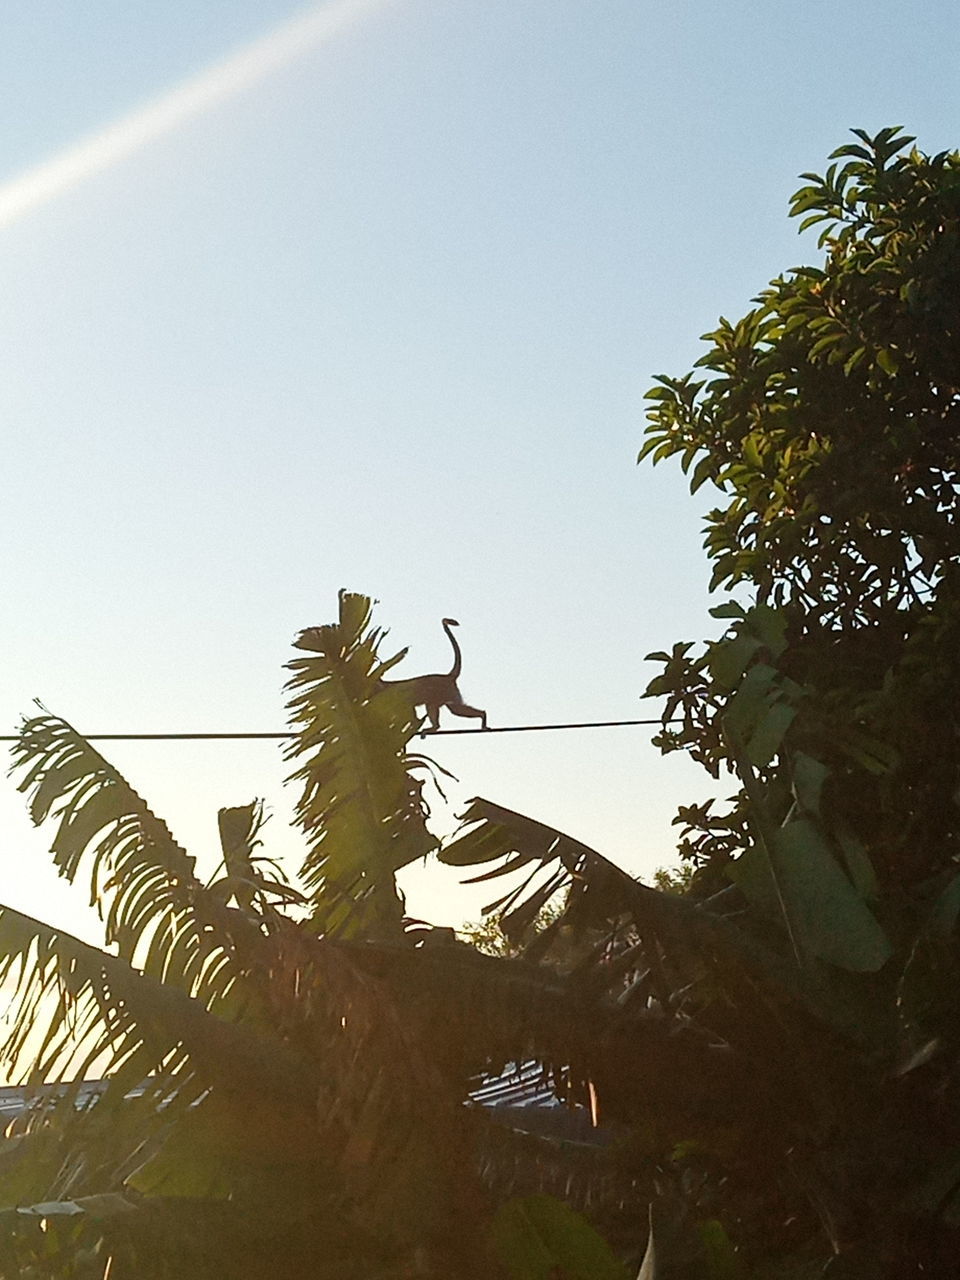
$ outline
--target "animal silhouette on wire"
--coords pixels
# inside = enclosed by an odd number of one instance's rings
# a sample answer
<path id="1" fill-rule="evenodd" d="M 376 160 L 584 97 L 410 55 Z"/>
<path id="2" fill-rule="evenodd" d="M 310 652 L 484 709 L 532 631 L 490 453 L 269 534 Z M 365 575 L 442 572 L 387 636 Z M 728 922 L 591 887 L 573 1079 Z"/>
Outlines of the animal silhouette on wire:
<path id="1" fill-rule="evenodd" d="M 381 682 L 391 688 L 403 691 L 409 698 L 414 707 L 424 707 L 432 730 L 439 730 L 440 712 L 445 706 L 452 714 L 462 717 L 480 719 L 482 731 L 487 729 L 487 712 L 465 703 L 458 687 L 462 666 L 462 656 L 460 647 L 451 629 L 460 625 L 455 618 L 442 618 L 442 625 L 451 643 L 454 654 L 453 666 L 448 673 L 433 673 L 401 680 Z"/>

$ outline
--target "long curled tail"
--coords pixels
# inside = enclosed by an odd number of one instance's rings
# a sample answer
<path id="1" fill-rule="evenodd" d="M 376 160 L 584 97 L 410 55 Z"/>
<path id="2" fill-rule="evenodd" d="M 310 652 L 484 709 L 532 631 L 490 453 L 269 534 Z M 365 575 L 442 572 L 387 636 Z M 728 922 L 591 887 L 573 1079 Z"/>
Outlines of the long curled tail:
<path id="1" fill-rule="evenodd" d="M 455 637 L 450 628 L 460 625 L 457 620 L 450 618 L 443 618 L 442 625 L 451 643 L 454 653 L 454 661 L 453 666 L 449 674 L 449 678 L 455 681 L 460 677 L 462 666 L 462 656 L 460 647 Z"/>

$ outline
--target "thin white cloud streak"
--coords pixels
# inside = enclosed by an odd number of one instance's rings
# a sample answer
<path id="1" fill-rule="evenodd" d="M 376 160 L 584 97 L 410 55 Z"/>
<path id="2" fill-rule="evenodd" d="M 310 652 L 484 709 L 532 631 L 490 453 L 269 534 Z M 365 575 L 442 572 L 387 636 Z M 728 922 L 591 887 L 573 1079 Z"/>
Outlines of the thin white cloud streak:
<path id="1" fill-rule="evenodd" d="M 90 177 L 118 165 L 150 143 L 277 72 L 304 53 L 362 19 L 366 14 L 384 8 L 391 0 L 331 0 L 324 7 L 301 13 L 267 34 L 188 79 L 109 126 L 0 185 L 0 229 L 58 197 Z"/>

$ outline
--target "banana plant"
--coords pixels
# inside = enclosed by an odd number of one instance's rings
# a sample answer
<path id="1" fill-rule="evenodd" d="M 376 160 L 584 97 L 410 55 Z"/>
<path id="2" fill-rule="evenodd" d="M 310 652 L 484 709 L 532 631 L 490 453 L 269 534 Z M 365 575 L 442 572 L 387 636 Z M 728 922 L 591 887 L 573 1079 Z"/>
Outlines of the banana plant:
<path id="1" fill-rule="evenodd" d="M 14 750 L 13 772 L 35 823 L 51 829 L 51 855 L 60 876 L 86 890 L 104 931 L 99 947 L 7 906 L 0 906 L 0 980 L 12 996 L 1 1058 L 32 1099 L 0 1145 L 0 1276 L 194 1277 L 229 1273 L 381 1276 L 499 1274 L 494 1210 L 513 1189 L 494 1171 L 518 1168 L 516 1136 L 468 1101 L 482 1074 L 535 1058 L 571 1101 L 589 1099 L 591 1062 L 610 1012 L 591 1005 L 552 968 L 483 956 L 451 934 L 406 922 L 395 873 L 436 848 L 424 795 L 430 763 L 407 748 L 421 725 L 402 684 L 382 680 L 403 653 L 383 655 L 384 632 L 372 625 L 370 599 L 342 591 L 337 622 L 302 631 L 289 667 L 290 759 L 304 853 L 289 876 L 264 848 L 262 802 L 220 809 L 218 867 L 210 879 L 126 779 L 72 726 L 44 709 L 24 723 Z"/>

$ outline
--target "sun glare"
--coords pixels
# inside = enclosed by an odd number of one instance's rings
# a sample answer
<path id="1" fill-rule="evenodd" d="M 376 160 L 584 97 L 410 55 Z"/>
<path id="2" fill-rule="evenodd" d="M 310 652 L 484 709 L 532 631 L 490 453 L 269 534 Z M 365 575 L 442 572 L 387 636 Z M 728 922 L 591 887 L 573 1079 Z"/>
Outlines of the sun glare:
<path id="1" fill-rule="evenodd" d="M 391 0 L 331 0 L 326 5 L 300 13 L 253 42 L 184 81 L 110 125 L 0 185 L 0 228 L 5 227 L 98 173 L 110 169 L 161 136 L 277 72 L 304 53 L 362 19 L 367 14 L 385 7 Z"/>

